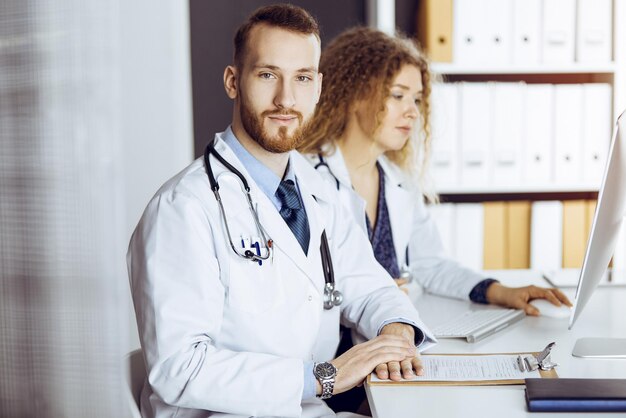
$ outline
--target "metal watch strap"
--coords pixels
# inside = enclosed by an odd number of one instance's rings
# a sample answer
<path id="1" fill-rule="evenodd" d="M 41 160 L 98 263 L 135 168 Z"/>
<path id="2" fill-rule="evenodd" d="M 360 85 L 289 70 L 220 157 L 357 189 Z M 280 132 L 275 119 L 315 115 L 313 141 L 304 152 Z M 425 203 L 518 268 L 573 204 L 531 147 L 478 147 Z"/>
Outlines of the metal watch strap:
<path id="1" fill-rule="evenodd" d="M 323 400 L 331 398 L 333 394 L 334 384 L 335 378 L 330 378 L 332 379 L 324 379 L 320 381 L 322 388 L 322 392 L 319 398 Z"/>

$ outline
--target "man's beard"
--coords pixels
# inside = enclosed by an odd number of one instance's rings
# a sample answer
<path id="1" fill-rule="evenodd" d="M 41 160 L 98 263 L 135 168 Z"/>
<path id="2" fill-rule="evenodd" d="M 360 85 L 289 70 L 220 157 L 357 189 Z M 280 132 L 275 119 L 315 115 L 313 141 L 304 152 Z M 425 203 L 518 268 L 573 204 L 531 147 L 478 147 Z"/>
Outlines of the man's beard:
<path id="1" fill-rule="evenodd" d="M 306 132 L 310 124 L 310 119 L 303 122 L 303 115 L 299 112 L 291 110 L 275 110 L 262 112 L 260 116 L 256 115 L 245 99 L 241 103 L 241 117 L 243 127 L 250 137 L 254 140 L 264 149 L 269 152 L 276 153 L 284 153 L 292 150 L 298 147 L 304 141 Z M 263 119 L 270 116 L 293 116 L 297 117 L 299 124 L 290 137 L 288 134 L 288 126 L 281 126 L 278 130 L 278 134 L 272 138 L 263 127 Z"/>

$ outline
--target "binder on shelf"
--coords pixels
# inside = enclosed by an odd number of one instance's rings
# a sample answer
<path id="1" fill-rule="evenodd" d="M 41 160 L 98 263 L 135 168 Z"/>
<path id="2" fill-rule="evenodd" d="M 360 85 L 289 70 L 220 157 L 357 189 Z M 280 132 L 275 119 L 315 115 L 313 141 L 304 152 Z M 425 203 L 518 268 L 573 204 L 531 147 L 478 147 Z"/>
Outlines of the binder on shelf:
<path id="1" fill-rule="evenodd" d="M 542 5 L 541 0 L 513 0 L 513 63 L 517 65 L 530 66 L 540 63 L 541 27 Z"/>
<path id="2" fill-rule="evenodd" d="M 608 153 L 611 136 L 612 118 L 611 95 L 611 85 L 602 83 L 583 84 L 583 135 L 582 133 L 583 153 L 583 182 L 586 184 L 594 184 L 599 188 L 601 182 Z"/>
<path id="3" fill-rule="evenodd" d="M 554 180 L 554 146 L 553 142 L 554 106 L 554 87 L 549 84 L 528 84 L 525 90 L 525 108 L 523 114 L 523 124 L 522 151 L 523 164 L 522 171 L 525 184 L 534 185 L 540 185 L 551 184 Z"/>
<path id="4" fill-rule="evenodd" d="M 427 52 L 432 62 L 452 62 L 453 56 L 452 42 L 453 24 L 453 0 L 420 0 L 419 5 L 417 23 L 417 36 L 422 46 Z"/>
<path id="5" fill-rule="evenodd" d="M 485 0 L 454 0 L 453 7 L 453 60 L 455 64 L 482 65 L 488 58 L 486 55 L 486 39 L 484 38 L 483 25 L 485 9 Z"/>
<path id="6" fill-rule="evenodd" d="M 588 227 L 587 202 L 584 200 L 572 200 L 563 202 L 563 268 L 574 268 L 581 269 L 585 252 L 588 235 Z"/>
<path id="7" fill-rule="evenodd" d="M 563 227 L 563 204 L 559 201 L 536 201 L 532 203 L 531 212 L 531 232 L 530 239 L 531 243 L 530 247 L 531 255 L 530 265 L 533 270 L 548 272 L 559 270 L 562 266 L 562 261 L 563 255 L 562 251 Z"/>
<path id="8" fill-rule="evenodd" d="M 467 186 L 479 187 L 488 185 L 489 175 L 488 165 L 489 157 L 489 139 L 491 135 L 492 117 L 491 83 L 465 83 L 460 83 L 460 128 L 461 155 L 460 170 L 460 184 Z"/>
<path id="9" fill-rule="evenodd" d="M 433 177 L 438 187 L 453 186 L 458 186 L 459 182 L 459 159 L 458 154 L 459 144 L 458 138 L 459 134 L 458 129 L 458 102 L 457 85 L 450 83 L 434 83 L 432 89 L 431 99 L 432 107 L 431 115 L 432 137 L 432 145 L 433 149 L 432 154 L 431 165 L 433 172 Z"/>
<path id="10" fill-rule="evenodd" d="M 454 238 L 456 247 L 455 257 L 462 265 L 475 270 L 481 270 L 483 259 L 483 208 L 482 204 L 472 203 L 465 203 L 455 205 L 455 234 Z"/>
<path id="11" fill-rule="evenodd" d="M 524 106 L 524 83 L 494 83 L 493 88 L 493 134 L 491 140 L 492 158 L 491 165 L 492 173 L 491 177 L 493 185 L 515 186 L 522 183 L 522 141 Z"/>
<path id="12" fill-rule="evenodd" d="M 505 65 L 511 64 L 513 55 L 513 4 L 512 0 L 483 0 L 483 10 L 482 15 L 484 22 L 480 28 L 480 38 L 485 39 L 485 46 L 486 64 Z"/>
<path id="13" fill-rule="evenodd" d="M 612 0 L 577 0 L 577 29 L 576 52 L 576 60 L 579 62 L 602 63 L 607 63 L 611 61 L 612 43 Z"/>
<path id="14" fill-rule="evenodd" d="M 432 216 L 438 231 L 445 251 L 448 256 L 454 259 L 456 256 L 456 243 L 455 222 L 456 218 L 455 213 L 455 204 L 449 203 L 441 203 L 443 204 L 432 205 L 428 206 L 431 217 Z"/>
<path id="15" fill-rule="evenodd" d="M 507 235 L 507 206 L 506 202 L 483 202 L 484 218 L 483 265 L 484 270 L 496 270 L 508 268 L 507 251 L 508 236 Z"/>
<path id="16" fill-rule="evenodd" d="M 512 201 L 508 203 L 507 238 L 508 240 L 507 251 L 508 269 L 528 269 L 530 266 L 530 242 L 531 220 L 531 203 L 528 201 Z"/>
<path id="17" fill-rule="evenodd" d="M 576 13 L 576 0 L 543 0 L 543 26 L 542 49 L 542 63 L 562 64 L 567 63 L 573 63 L 575 58 L 575 35 Z"/>
<path id="18" fill-rule="evenodd" d="M 582 112 L 583 106 L 583 86 L 579 84 L 564 84 L 555 86 L 555 118 L 554 136 L 555 146 L 555 179 L 557 184 L 578 184 L 582 179 L 582 140 L 583 116 Z"/>

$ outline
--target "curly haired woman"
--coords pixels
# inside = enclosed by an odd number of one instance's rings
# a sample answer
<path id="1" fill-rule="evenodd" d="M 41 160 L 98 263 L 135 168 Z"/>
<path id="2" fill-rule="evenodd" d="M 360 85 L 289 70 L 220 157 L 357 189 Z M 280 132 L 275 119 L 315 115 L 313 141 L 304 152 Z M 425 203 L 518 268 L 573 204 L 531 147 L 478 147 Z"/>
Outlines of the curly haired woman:
<path id="1" fill-rule="evenodd" d="M 338 187 L 342 201 L 348 206 L 367 232 L 378 261 L 400 285 L 405 285 L 407 275 L 415 279 L 409 286 L 413 298 L 420 286 L 428 292 L 438 295 L 522 309 L 529 315 L 538 315 L 539 311 L 528 302 L 542 297 L 557 305 L 572 305 L 560 290 L 532 286 L 511 288 L 460 265 L 445 255 L 440 237 L 424 201 L 436 202 L 437 196 L 420 186 L 426 177 L 431 145 L 429 122 L 431 76 L 426 58 L 413 42 L 401 36 L 390 36 L 371 28 L 359 27 L 345 31 L 330 42 L 321 55 L 320 70 L 324 75 L 322 92 L 307 138 L 300 151 L 310 156 L 313 163 L 326 178 Z"/>
<path id="2" fill-rule="evenodd" d="M 544 298 L 557 305 L 569 302 L 565 295 L 555 289 L 544 289 L 536 287 L 509 288 L 464 267 L 445 256 L 437 230 L 424 202 L 423 195 L 430 202 L 437 201 L 434 193 L 421 190 L 420 185 L 426 177 L 431 145 L 429 120 L 431 79 L 427 60 L 411 40 L 400 36 L 393 37 L 373 29 L 361 27 L 347 30 L 334 39 L 322 53 L 320 69 L 324 76 L 323 90 L 306 141 L 300 148 L 338 188 L 342 198 L 367 230 L 378 260 L 393 277 L 400 279 L 404 269 L 427 291 L 439 295 L 523 309 L 530 315 L 537 315 L 538 311 L 528 303 L 531 299 Z"/>

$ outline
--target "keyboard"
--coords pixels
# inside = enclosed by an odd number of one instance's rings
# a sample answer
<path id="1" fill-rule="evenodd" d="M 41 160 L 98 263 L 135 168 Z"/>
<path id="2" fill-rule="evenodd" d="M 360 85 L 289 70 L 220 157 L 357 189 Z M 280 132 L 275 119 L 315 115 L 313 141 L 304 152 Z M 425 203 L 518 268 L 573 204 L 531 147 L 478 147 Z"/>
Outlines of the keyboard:
<path id="1" fill-rule="evenodd" d="M 484 309 L 478 310 L 468 311 L 461 315 L 436 327 L 432 330 L 437 338 L 465 338 L 467 342 L 472 343 L 479 341 L 519 321 L 525 317 L 524 310 L 508 309 Z"/>

